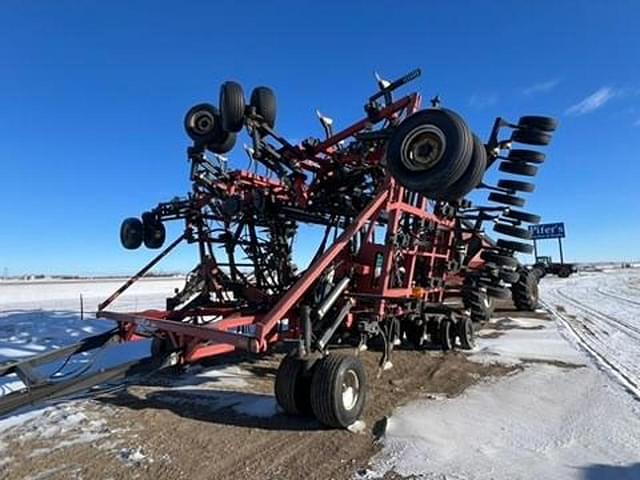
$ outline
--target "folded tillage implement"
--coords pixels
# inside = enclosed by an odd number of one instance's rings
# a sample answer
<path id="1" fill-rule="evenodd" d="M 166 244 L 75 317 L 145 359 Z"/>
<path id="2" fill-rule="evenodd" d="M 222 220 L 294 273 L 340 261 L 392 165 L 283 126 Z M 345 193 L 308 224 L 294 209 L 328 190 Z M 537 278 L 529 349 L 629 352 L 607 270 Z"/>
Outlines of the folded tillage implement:
<path id="1" fill-rule="evenodd" d="M 517 308 L 531 310 L 537 303 L 537 276 L 514 259 L 515 252 L 531 253 L 527 225 L 539 222 L 540 217 L 518 209 L 526 203 L 521 194 L 534 191 L 534 184 L 506 177 L 493 186 L 483 183 L 484 172 L 500 159 L 499 170 L 511 176 L 533 177 L 546 156 L 541 152 L 512 147 L 513 143 L 542 146 L 549 143 L 557 122 L 550 117 L 524 116 L 515 124 L 498 117 L 485 144 L 457 113 L 441 106 L 437 97 L 424 109 L 418 92 L 394 99 L 395 91 L 420 75 L 419 69 L 391 83 L 378 78 L 378 91 L 365 102 L 365 118 L 336 133 L 331 119 L 318 113 L 325 139 L 310 138 L 293 145 L 276 130 L 276 98 L 270 87 L 255 87 L 247 103 L 241 85 L 230 80 L 221 86 L 218 107 L 205 103 L 190 108 L 185 119 L 186 130 L 193 143 L 188 149 L 192 190 L 186 197 L 162 203 L 138 217 L 123 221 L 120 240 L 126 249 L 161 248 L 165 240 L 164 221 L 183 220 L 185 232 L 100 306 L 97 316 L 117 322 L 116 338 L 123 342 L 151 336 L 153 359 L 183 364 L 236 351 L 266 352 L 282 341 L 289 347 L 276 375 L 275 397 L 285 413 L 311 415 L 330 427 L 347 427 L 362 415 L 367 393 L 367 378 L 357 352 L 369 346 L 381 349 L 381 368 L 390 367 L 393 347 L 402 343 L 417 348 L 435 344 L 445 350 L 474 347 L 474 325 L 490 318 L 494 298 L 512 297 Z M 166 301 L 166 310 L 122 313 L 107 310 L 108 305 L 181 242 L 197 245 L 201 262 L 188 274 L 184 288 Z M 291 259 L 297 230 L 308 224 L 325 229 L 307 269 L 299 270 Z M 250 138 L 248 169 L 228 169 L 227 157 L 243 127 Z M 476 188 L 488 190 L 491 206 L 476 206 L 464 197 Z M 491 239 L 484 234 L 487 225 L 507 238 Z"/>

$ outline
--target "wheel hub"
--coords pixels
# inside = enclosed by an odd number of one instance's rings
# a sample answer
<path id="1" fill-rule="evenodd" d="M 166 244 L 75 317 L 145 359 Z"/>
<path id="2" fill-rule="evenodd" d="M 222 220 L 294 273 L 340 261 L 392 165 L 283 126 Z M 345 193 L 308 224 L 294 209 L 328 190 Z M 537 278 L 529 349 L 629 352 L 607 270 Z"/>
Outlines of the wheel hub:
<path id="1" fill-rule="evenodd" d="M 195 114 L 193 118 L 193 128 L 196 133 L 201 135 L 208 134 L 212 130 L 214 123 L 214 118 L 209 112 L 203 111 Z"/>
<path id="2" fill-rule="evenodd" d="M 350 369 L 346 371 L 342 383 L 342 401 L 343 405 L 346 410 L 352 410 L 356 405 L 360 396 L 360 382 L 356 372 Z"/>
<path id="3" fill-rule="evenodd" d="M 403 141 L 402 147 L 402 162 L 407 169 L 414 171 L 425 171 L 437 164 L 441 159 L 446 147 L 446 141 L 443 132 L 438 128 L 432 125 L 426 125 L 417 129 L 413 132 Z"/>

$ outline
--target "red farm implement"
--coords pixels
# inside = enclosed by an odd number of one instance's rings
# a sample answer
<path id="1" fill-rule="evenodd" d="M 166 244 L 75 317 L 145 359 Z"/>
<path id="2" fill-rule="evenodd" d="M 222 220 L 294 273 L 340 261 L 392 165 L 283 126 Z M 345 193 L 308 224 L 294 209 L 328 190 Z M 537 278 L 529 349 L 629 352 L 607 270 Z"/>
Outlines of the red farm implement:
<path id="1" fill-rule="evenodd" d="M 486 144 L 478 139 L 458 114 L 441 106 L 437 97 L 423 110 L 418 92 L 394 100 L 395 91 L 421 74 L 417 70 L 391 83 L 378 78 L 378 90 L 365 104 L 365 118 L 335 134 L 332 119 L 318 115 L 326 138 L 309 138 L 294 146 L 275 130 L 276 100 L 271 88 L 256 87 L 246 103 L 241 85 L 227 81 L 220 89 L 219 107 L 199 103 L 186 114 L 185 127 L 194 144 L 188 149 L 192 190 L 186 197 L 162 203 L 138 217 L 124 220 L 120 238 L 125 248 L 161 248 L 165 240 L 165 221 L 184 221 L 184 233 L 100 306 L 97 316 L 117 322 L 113 336 L 123 342 L 151 336 L 153 358 L 187 363 L 236 351 L 267 352 L 278 342 L 290 346 L 276 376 L 275 397 L 285 413 L 314 415 L 325 425 L 344 428 L 362 415 L 368 380 L 356 353 L 370 344 L 381 347 L 381 368 L 390 366 L 393 347 L 403 342 L 418 349 L 429 342 L 445 350 L 473 348 L 475 326 L 490 317 L 493 298 L 512 297 L 518 308 L 533 309 L 537 301 L 537 276 L 517 263 L 514 252 L 530 253 L 531 244 L 504 238 L 493 240 L 484 235 L 487 224 L 504 236 L 528 240 L 529 232 L 522 224 L 539 222 L 538 216 L 515 209 L 526 202 L 517 192 L 532 192 L 533 183 L 504 178 L 494 187 L 483 182 L 485 171 L 500 158 L 499 170 L 512 175 L 533 176 L 545 158 L 541 152 L 512 148 L 512 142 L 534 145 L 548 145 L 557 122 L 548 117 L 524 116 L 515 125 L 498 117 Z M 183 289 L 167 300 L 166 310 L 123 313 L 108 310 L 110 303 L 184 241 L 198 247 L 200 262 L 188 275 Z M 320 226 L 325 231 L 307 268 L 299 270 L 292 260 L 296 232 L 307 225 Z M 231 170 L 225 156 L 235 145 L 236 136 L 244 127 L 250 139 L 248 170 Z M 490 191 L 488 199 L 497 206 L 476 206 L 464 197 L 477 187 Z M 331 348 L 337 344 L 354 347 L 336 354 Z"/>

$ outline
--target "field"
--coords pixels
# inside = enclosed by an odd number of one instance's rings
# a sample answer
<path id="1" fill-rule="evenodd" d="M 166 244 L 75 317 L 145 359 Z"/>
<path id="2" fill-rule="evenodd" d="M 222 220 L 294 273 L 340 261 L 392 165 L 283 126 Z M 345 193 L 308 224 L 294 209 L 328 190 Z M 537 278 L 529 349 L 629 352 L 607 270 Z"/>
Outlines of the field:
<path id="1" fill-rule="evenodd" d="M 541 285 L 545 309 L 525 315 L 505 302 L 481 332 L 480 344 L 470 353 L 444 354 L 436 350 L 394 352 L 393 370 L 378 372 L 376 352 L 363 353 L 372 387 L 364 420 L 348 431 L 327 430 L 311 420 L 288 417 L 279 412 L 272 394 L 272 383 L 281 353 L 262 358 L 240 356 L 193 367 L 183 374 L 166 373 L 137 379 L 126 386 L 113 385 L 96 398 L 80 398 L 26 410 L 0 420 L 0 479 L 72 478 L 266 478 L 369 479 L 380 478 L 469 479 L 640 479 L 640 368 L 640 271 L 614 269 L 604 272 L 587 273 L 567 279 L 543 278 Z M 32 355 L 112 327 L 107 321 L 78 317 L 80 293 L 88 313 L 118 285 L 114 282 L 68 282 L 60 283 L 0 285 L 0 361 Z M 142 282 L 118 304 L 120 309 L 160 307 L 181 279 L 161 279 Z M 86 356 L 67 368 L 98 369 L 120 361 L 147 355 L 148 344 L 112 347 L 94 356 Z M 1 385 L 3 394 L 20 386 L 20 382 L 13 378 Z"/>

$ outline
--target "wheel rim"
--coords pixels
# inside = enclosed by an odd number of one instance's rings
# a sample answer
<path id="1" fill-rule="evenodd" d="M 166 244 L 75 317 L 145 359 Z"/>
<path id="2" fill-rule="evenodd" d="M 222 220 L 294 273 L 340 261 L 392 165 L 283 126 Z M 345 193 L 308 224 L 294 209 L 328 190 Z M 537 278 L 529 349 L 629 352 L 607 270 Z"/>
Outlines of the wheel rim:
<path id="1" fill-rule="evenodd" d="M 343 407 L 347 410 L 352 410 L 357 404 L 360 394 L 360 381 L 357 374 L 354 370 L 349 369 L 345 373 L 342 383 L 342 390 L 341 395 Z"/>
<path id="2" fill-rule="evenodd" d="M 193 129 L 196 134 L 200 135 L 204 135 L 210 133 L 213 129 L 215 121 L 213 116 L 210 112 L 206 111 L 199 111 L 194 114 L 192 120 L 191 124 Z"/>
<path id="3" fill-rule="evenodd" d="M 443 132 L 438 128 L 432 125 L 425 125 L 415 130 L 404 139 L 401 146 L 401 159 L 404 166 L 411 171 L 423 171 L 427 170 L 439 162 L 443 155 L 446 147 L 446 140 Z"/>

